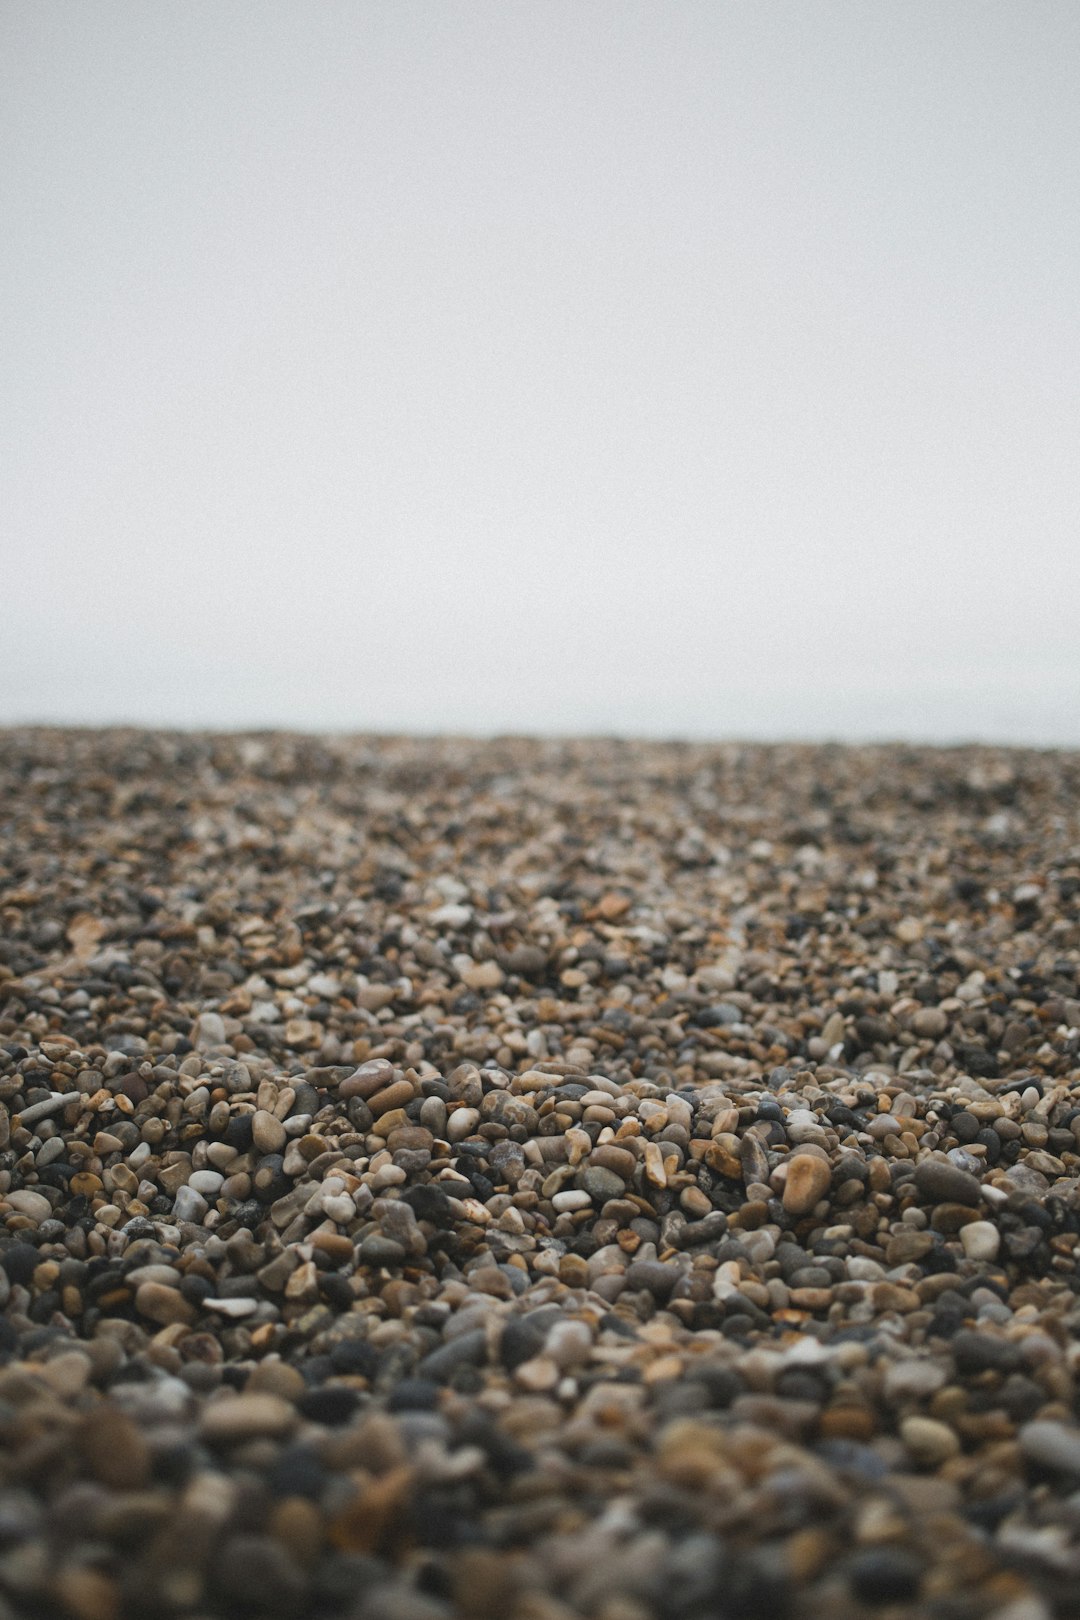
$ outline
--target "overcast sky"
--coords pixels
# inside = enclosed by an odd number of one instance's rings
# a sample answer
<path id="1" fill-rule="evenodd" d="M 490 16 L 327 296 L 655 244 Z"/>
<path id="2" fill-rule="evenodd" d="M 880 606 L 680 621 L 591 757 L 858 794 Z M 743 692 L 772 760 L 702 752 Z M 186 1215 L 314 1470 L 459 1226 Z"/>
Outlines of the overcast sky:
<path id="1" fill-rule="evenodd" d="M 1080 7 L 1075 0 L 468 0 L 93 0 L 9 0 L 0 14 L 0 311 L 4 466 L 0 496 L 0 720 L 738 736 L 973 738 L 1080 744 Z"/>

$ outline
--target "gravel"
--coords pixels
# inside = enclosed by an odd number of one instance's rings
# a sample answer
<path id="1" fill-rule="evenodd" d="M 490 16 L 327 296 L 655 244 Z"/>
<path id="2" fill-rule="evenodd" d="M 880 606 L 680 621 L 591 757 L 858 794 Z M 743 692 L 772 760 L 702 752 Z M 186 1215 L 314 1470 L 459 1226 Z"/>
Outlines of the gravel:
<path id="1" fill-rule="evenodd" d="M 1080 1560 L 1077 1374 L 1080 1369 L 1080 758 L 1039 752 L 57 732 L 0 733 L 0 1619 L 166 1620 L 695 1620 L 822 1615 L 1045 1620 L 1073 1613 Z"/>

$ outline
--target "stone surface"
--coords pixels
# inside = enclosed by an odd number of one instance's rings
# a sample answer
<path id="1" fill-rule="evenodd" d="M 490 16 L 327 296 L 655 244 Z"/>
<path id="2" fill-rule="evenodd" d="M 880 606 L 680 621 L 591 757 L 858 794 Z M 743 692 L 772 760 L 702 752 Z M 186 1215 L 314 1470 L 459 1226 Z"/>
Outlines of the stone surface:
<path id="1" fill-rule="evenodd" d="M 0 1609 L 67 1620 L 348 1616 L 355 1620 L 646 1620 L 884 1613 L 1047 1620 L 1071 1602 L 1079 1462 L 1075 1200 L 1080 1174 L 1080 762 L 1068 753 L 554 741 L 74 733 L 29 728 L 0 737 L 0 1588 Z"/>

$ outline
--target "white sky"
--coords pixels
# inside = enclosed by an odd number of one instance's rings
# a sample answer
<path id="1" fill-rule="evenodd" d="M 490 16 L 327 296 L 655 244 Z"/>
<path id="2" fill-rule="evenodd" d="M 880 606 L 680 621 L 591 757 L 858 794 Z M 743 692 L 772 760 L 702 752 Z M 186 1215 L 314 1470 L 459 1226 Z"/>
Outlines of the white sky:
<path id="1" fill-rule="evenodd" d="M 5 450 L 0 499 L 0 719 L 381 729 L 997 739 L 1080 744 L 1080 7 L 1075 0 L 468 0 L 93 0 L 9 0 L 0 14 L 0 412 Z"/>

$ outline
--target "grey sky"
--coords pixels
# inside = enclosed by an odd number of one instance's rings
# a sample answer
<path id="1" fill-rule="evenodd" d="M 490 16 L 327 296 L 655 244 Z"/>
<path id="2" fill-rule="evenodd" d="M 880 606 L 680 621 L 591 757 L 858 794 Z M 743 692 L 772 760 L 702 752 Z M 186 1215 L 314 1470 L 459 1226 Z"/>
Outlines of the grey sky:
<path id="1" fill-rule="evenodd" d="M 974 737 L 1080 744 L 1080 341 L 1080 7 L 1072 0 L 786 0 L 782 3 L 451 0 L 256 0 L 21 0 L 3 7 L 0 57 L 3 494 L 0 720 L 714 735 Z"/>

